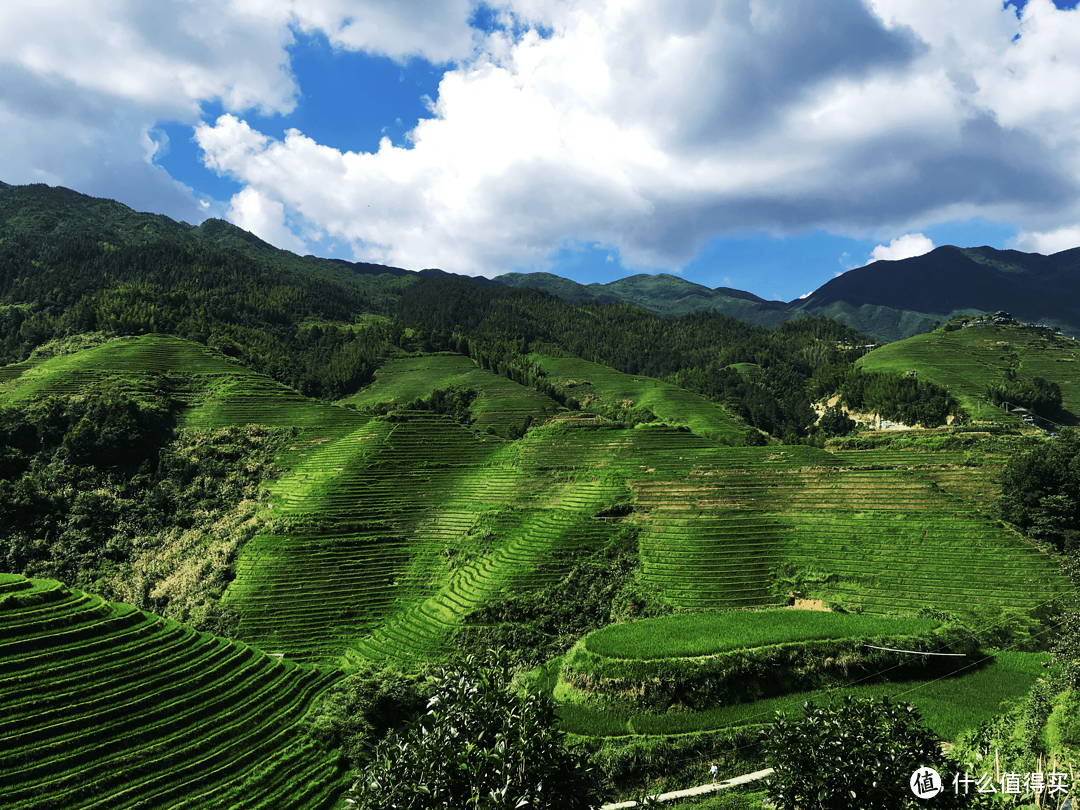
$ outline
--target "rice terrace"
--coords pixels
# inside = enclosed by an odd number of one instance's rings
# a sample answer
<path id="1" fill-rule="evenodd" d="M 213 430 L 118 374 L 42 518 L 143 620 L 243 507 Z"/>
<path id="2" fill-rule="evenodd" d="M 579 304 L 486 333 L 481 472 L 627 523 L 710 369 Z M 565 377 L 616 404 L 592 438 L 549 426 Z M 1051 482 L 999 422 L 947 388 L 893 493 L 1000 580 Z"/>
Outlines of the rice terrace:
<path id="1" fill-rule="evenodd" d="M 1080 533 L 1076 325 L 1055 328 L 962 313 L 926 333 L 884 344 L 833 319 L 801 317 L 765 330 L 710 311 L 663 317 L 631 304 L 562 300 L 543 291 L 290 254 L 218 219 L 194 227 L 47 186 L 0 186 L 0 808 L 369 808 L 415 788 L 409 808 L 432 807 L 441 773 L 513 774 L 554 762 L 544 779 L 585 779 L 592 807 L 699 785 L 775 766 L 769 739 L 813 709 L 911 703 L 942 767 L 957 771 L 1073 773 L 1080 764 L 1080 638 L 1075 589 Z M 506 700 L 506 715 L 541 718 L 516 744 L 474 738 L 456 701 Z M 668 804 L 674 807 L 777 807 L 779 764 L 772 786 L 760 781 Z M 429 740 L 446 731 L 442 754 L 409 754 L 421 729 Z M 1033 797 L 1000 793 L 983 806 L 1035 806 Z M 514 807 L 494 788 L 468 807 Z M 379 763 L 393 763 L 411 777 L 400 785 Z M 512 759 L 523 740 L 550 746 Z"/>

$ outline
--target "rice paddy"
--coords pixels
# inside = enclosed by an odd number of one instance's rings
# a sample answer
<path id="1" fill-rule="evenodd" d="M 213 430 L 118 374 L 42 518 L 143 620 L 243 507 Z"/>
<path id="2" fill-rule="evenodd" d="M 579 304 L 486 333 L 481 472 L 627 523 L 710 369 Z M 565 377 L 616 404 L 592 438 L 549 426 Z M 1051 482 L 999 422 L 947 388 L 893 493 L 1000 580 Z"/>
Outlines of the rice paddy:
<path id="1" fill-rule="evenodd" d="M 318 748 L 300 732 L 299 724 L 314 698 L 336 677 L 334 673 L 274 658 L 250 646 L 197 633 L 183 625 L 52 582 L 0 573 L 0 759 L 0 806 L 16 809 L 71 808 L 201 807 L 332 808 L 345 786 L 332 756 Z"/>
<path id="2" fill-rule="evenodd" d="M 1064 414 L 1054 420 L 1075 425 L 1080 415 L 1080 374 L 1077 370 L 1080 359 L 1080 343 L 1047 330 L 1008 325 L 989 324 L 969 327 L 949 332 L 938 330 L 886 345 L 867 354 L 856 364 L 868 371 L 916 371 L 920 377 L 948 388 L 951 395 L 958 398 L 975 421 L 999 422 L 1020 425 L 1018 418 L 988 404 L 985 400 L 986 386 L 1004 382 L 1006 369 L 1012 368 L 1020 379 L 1028 380 L 1039 377 L 1054 381 L 1061 386 Z"/>
<path id="3" fill-rule="evenodd" d="M 964 731 L 998 714 L 1011 703 L 1024 698 L 1044 672 L 1043 663 L 1050 660 L 1048 654 L 1005 652 L 996 654 L 984 664 L 974 660 L 974 666 L 951 677 L 859 684 L 835 690 L 814 690 L 696 712 L 674 712 L 661 714 L 605 710 L 574 704 L 562 704 L 558 711 L 562 728 L 572 734 L 589 737 L 606 737 L 687 734 L 723 728 L 770 723 L 776 711 L 797 715 L 803 703 L 810 700 L 821 706 L 843 696 L 883 698 L 911 703 L 919 709 L 922 722 L 944 740 L 955 740 Z"/>
<path id="4" fill-rule="evenodd" d="M 8 621 L 0 648 L 0 692 L 15 711 L 0 722 L 0 771 L 16 775 L 0 794 L 13 807 L 35 807 L 33 796 L 49 795 L 71 807 L 92 806 L 89 796 L 116 789 L 119 807 L 175 800 L 229 804 L 244 791 L 246 805 L 272 807 L 282 785 L 303 784 L 296 807 L 329 807 L 337 773 L 288 730 L 333 675 L 312 666 L 346 667 L 360 660 L 412 662 L 444 658 L 455 650 L 454 635 L 468 613 L 505 595 L 557 582 L 567 575 L 571 557 L 599 552 L 622 531 L 637 536 L 642 586 L 685 615 L 609 628 L 586 639 L 589 653 L 648 662 L 717 655 L 763 645 L 864 636 L 899 637 L 927 632 L 935 623 L 887 616 L 930 608 L 964 613 L 974 608 L 1027 611 L 1071 588 L 1052 558 L 989 516 L 1003 456 L 927 449 L 826 451 L 804 446 L 737 447 L 738 432 L 723 409 L 676 388 L 578 360 L 534 356 L 561 391 L 606 409 L 650 408 L 659 420 L 632 428 L 586 412 L 557 411 L 554 401 L 453 355 L 400 358 L 385 364 L 375 384 L 347 401 L 356 405 L 408 402 L 450 385 L 477 389 L 472 429 L 439 414 L 404 409 L 378 419 L 339 405 L 312 401 L 197 344 L 154 334 L 4 368 L 0 374 L 0 404 L 80 392 L 104 382 L 151 395 L 161 375 L 171 373 L 184 427 L 207 428 L 240 423 L 296 428 L 295 440 L 274 461 L 283 474 L 270 484 L 272 509 L 258 534 L 241 549 L 225 601 L 239 615 L 238 644 L 228 643 L 55 584 L 0 582 L 0 621 Z M 610 711 L 582 701 L 558 710 L 567 730 L 595 736 L 675 734 L 744 724 L 801 698 L 801 693 L 691 712 Z M 999 661 L 962 678 L 916 683 L 912 698 L 939 734 L 974 721 L 1030 686 L 1031 673 Z M 861 611 L 862 616 L 793 611 L 722 611 L 781 606 L 797 596 Z M 161 703 L 161 712 L 143 703 L 129 722 L 120 718 L 140 690 Z M 534 427 L 517 442 L 498 438 L 530 415 Z M 28 701 L 33 678 L 49 684 L 38 713 Z M 104 728 L 101 745 L 76 728 L 81 716 L 87 728 Z M 102 694 L 83 709 L 68 706 L 86 691 Z M 121 767 L 132 745 L 151 752 Z M 899 684 L 862 684 L 847 691 L 900 688 Z M 237 737 L 234 745 L 215 735 L 214 723 Z M 779 613 L 789 616 L 782 630 L 768 624 Z M 72 721 L 47 714 L 67 705 Z M 244 698 L 228 678 L 247 685 Z"/>
<path id="5" fill-rule="evenodd" d="M 629 659 L 651 659 L 704 656 L 733 650 L 822 639 L 865 638 L 880 636 L 904 636 L 925 633 L 940 625 L 936 620 L 907 617 L 866 616 L 812 611 L 767 610 L 763 611 L 680 614 L 608 626 L 587 636 L 583 642 L 588 652 L 607 657 Z"/>
<path id="6" fill-rule="evenodd" d="M 470 407 L 477 429 L 484 432 L 490 426 L 499 436 L 505 436 L 511 426 L 521 427 L 528 418 L 543 420 L 560 409 L 558 403 L 532 389 L 479 367 L 473 360 L 458 354 L 435 354 L 390 360 L 379 369 L 374 383 L 355 395 L 341 400 L 339 404 L 353 404 L 361 407 L 384 403 L 402 407 L 417 399 L 429 396 L 432 391 L 453 386 L 462 389 L 474 389 L 478 395 Z"/>

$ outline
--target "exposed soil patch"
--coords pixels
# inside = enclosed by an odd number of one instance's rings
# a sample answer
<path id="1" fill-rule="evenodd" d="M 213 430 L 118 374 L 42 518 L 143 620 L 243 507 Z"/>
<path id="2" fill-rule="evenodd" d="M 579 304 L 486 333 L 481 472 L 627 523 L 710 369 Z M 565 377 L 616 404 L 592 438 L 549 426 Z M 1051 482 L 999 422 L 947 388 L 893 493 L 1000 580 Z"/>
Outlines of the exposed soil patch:
<path id="1" fill-rule="evenodd" d="M 827 608 L 822 600 L 816 599 L 809 599 L 795 598 L 794 603 L 795 604 L 788 606 L 793 609 L 809 610 L 829 612 L 829 608 Z"/>

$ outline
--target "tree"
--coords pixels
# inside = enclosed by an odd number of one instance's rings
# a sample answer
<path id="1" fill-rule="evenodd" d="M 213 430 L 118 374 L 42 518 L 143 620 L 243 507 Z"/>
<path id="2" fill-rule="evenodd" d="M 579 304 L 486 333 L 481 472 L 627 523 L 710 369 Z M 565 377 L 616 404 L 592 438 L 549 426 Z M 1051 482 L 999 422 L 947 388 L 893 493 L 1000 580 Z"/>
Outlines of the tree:
<path id="1" fill-rule="evenodd" d="M 565 734 L 556 727 L 553 702 L 539 694 L 520 695 L 512 691 L 510 657 L 501 649 L 485 661 L 471 655 L 434 677 L 435 695 L 429 700 L 427 714 L 414 718 L 403 732 L 392 733 L 376 746 L 371 763 L 354 786 L 352 797 L 357 810 L 430 810 L 437 807 L 458 810 L 507 810 L 519 808 L 585 810 L 599 804 L 590 772 L 580 756 L 565 747 Z"/>
<path id="2" fill-rule="evenodd" d="M 924 806 L 909 787 L 915 771 L 933 767 L 942 776 L 943 791 L 932 800 L 935 808 L 960 807 L 964 797 L 957 795 L 951 782 L 954 770 L 941 752 L 935 735 L 920 725 L 918 712 L 911 704 L 847 697 L 838 705 L 820 708 L 809 702 L 803 704 L 804 717 L 795 721 L 780 713 L 762 733 L 767 763 L 776 770 L 767 783 L 768 794 L 778 810 L 894 810 Z"/>
<path id="3" fill-rule="evenodd" d="M 1072 551 L 1080 541 L 1080 435 L 1069 429 L 1058 438 L 1012 456 L 1002 473 L 1002 493 L 998 503 L 999 514 L 1037 539 L 1052 543 L 1060 550 Z"/>

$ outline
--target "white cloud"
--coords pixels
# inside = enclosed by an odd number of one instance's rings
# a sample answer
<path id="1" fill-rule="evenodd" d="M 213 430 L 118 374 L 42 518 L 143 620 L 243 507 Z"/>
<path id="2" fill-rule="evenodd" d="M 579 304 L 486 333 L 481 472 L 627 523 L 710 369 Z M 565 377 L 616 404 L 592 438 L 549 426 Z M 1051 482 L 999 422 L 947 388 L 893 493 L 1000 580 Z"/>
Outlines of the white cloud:
<path id="1" fill-rule="evenodd" d="M 712 236 L 749 230 L 781 235 L 816 229 L 852 236 L 913 232 L 937 222 L 978 216 L 1014 223 L 1031 244 L 1074 227 L 1080 184 L 1080 11 L 1061 11 L 1048 0 L 1029 0 L 1022 13 L 982 0 L 676 0 L 498 0 L 491 4 L 509 22 L 545 26 L 545 35 L 481 34 L 467 25 L 475 0 L 188 0 L 149 6 L 125 0 L 43 0 L 0 5 L 0 121 L 6 135 L 0 177 L 8 182 L 52 181 L 118 197 L 138 182 L 153 206 L 198 212 L 206 201 L 174 182 L 152 163 L 163 142 L 147 135 L 161 121 L 194 125 L 209 166 L 240 181 L 249 195 L 232 201 L 237 213 L 282 239 L 297 231 L 352 244 L 357 258 L 489 275 L 543 262 L 561 244 L 609 245 L 629 269 L 679 271 Z M 429 117 L 407 135 L 412 149 L 396 148 L 386 139 L 374 153 L 343 153 L 293 129 L 277 140 L 242 123 L 247 110 L 288 115 L 302 92 L 289 68 L 294 32 L 323 33 L 335 47 L 449 64 Z M 228 114 L 209 124 L 200 121 L 204 103 L 219 102 Z"/>
<path id="2" fill-rule="evenodd" d="M 1022 231 L 1014 238 L 1007 241 L 1006 248 L 1049 255 L 1065 250 L 1080 247 L 1080 225 L 1072 225 L 1045 232 Z"/>
<path id="3" fill-rule="evenodd" d="M 892 261 L 919 256 L 931 251 L 935 247 L 932 241 L 921 233 L 910 233 L 891 240 L 888 246 L 879 245 L 874 248 L 871 255 L 871 261 L 887 260 Z"/>
<path id="4" fill-rule="evenodd" d="M 481 34 L 468 26 L 473 4 L 468 0 L 368 0 L 252 0 L 252 6 L 273 6 L 279 16 L 292 16 L 303 31 L 324 33 L 334 46 L 355 51 L 361 50 L 403 61 L 411 57 L 422 57 L 436 64 L 468 57 Z"/>
<path id="5" fill-rule="evenodd" d="M 550 27 L 550 36 L 488 37 L 483 54 L 444 74 L 431 116 L 409 133 L 413 149 L 397 149 L 384 142 L 376 153 L 359 154 L 327 149 L 299 132 L 235 152 L 230 140 L 255 138 L 238 119 L 223 119 L 197 132 L 212 164 L 277 200 L 297 218 L 353 245 L 358 258 L 492 275 L 516 266 L 536 266 L 561 245 L 578 241 L 612 244 L 628 269 L 679 271 L 712 236 L 747 228 L 782 234 L 814 227 L 854 236 L 982 214 L 998 219 L 1043 216 L 1080 195 L 1080 141 L 1080 105 L 1039 93 L 1020 112 L 1014 95 L 998 91 L 1023 64 L 1046 80 L 1071 78 L 1069 39 L 1049 36 L 1048 26 L 1076 26 L 1080 12 L 1063 12 L 1033 0 L 1020 22 L 1012 11 L 956 0 L 937 18 L 940 0 L 792 2 L 783 7 L 755 0 L 748 15 L 729 3 L 685 1 L 662 4 L 582 0 L 568 3 L 502 3 L 502 8 Z M 910 236 L 877 250 L 875 256 L 908 255 L 926 245 Z M 1025 126 L 1027 114 L 1057 122 L 1046 129 Z"/>
<path id="6" fill-rule="evenodd" d="M 160 123 L 199 123 L 203 104 L 216 102 L 232 113 L 288 114 L 295 107 L 300 90 L 291 71 L 289 47 L 295 44 L 294 30 L 325 34 L 337 48 L 365 48 L 402 60 L 419 55 L 438 61 L 466 56 L 473 51 L 475 31 L 468 26 L 469 0 L 432 3 L 419 0 L 191 0 L 145 3 L 128 0 L 39 0 L 0 3 L 0 116 L 5 146 L 0 152 L 0 179 L 10 183 L 44 182 L 62 185 L 198 222 L 216 207 L 171 178 L 152 162 L 163 153 L 147 147 L 147 134 Z"/>
<path id="7" fill-rule="evenodd" d="M 304 253 L 305 242 L 291 231 L 286 221 L 284 207 L 281 202 L 266 198 L 250 186 L 233 196 L 227 218 L 237 226 L 256 234 L 274 246 L 299 253 Z"/>

